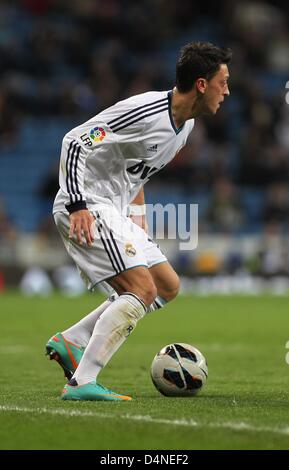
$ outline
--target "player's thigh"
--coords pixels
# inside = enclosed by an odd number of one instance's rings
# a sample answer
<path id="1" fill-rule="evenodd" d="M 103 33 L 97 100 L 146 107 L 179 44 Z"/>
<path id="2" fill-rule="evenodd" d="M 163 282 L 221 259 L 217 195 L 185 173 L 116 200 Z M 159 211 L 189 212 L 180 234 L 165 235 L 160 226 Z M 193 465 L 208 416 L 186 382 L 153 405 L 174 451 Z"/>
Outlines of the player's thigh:
<path id="1" fill-rule="evenodd" d="M 178 294 L 180 281 L 178 276 L 168 261 L 165 255 L 162 251 L 159 245 L 146 234 L 145 233 L 143 243 L 143 251 L 150 273 L 157 288 L 157 292 L 159 296 L 168 301 L 172 300 Z"/>
<path id="2" fill-rule="evenodd" d="M 172 300 L 178 294 L 180 286 L 180 281 L 178 275 L 172 267 L 169 262 L 164 262 L 156 264 L 149 269 L 151 275 L 157 288 L 158 295 L 168 301 Z"/>

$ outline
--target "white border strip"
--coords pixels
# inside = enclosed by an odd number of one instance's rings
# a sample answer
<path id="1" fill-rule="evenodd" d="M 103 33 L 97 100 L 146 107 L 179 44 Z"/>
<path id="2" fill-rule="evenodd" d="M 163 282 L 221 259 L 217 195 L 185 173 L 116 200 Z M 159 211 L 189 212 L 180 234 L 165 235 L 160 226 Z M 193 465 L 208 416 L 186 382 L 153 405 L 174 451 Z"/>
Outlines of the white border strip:
<path id="1" fill-rule="evenodd" d="M 114 414 L 90 411 L 85 411 L 66 409 L 51 409 L 43 407 L 44 408 L 31 408 L 8 405 L 0 405 L 0 412 L 15 412 L 20 413 L 43 414 L 70 417 L 88 417 L 106 419 L 117 419 L 158 424 L 162 424 L 172 426 L 182 426 L 194 428 L 226 429 L 237 431 L 250 431 L 256 433 L 272 433 L 284 435 L 289 435 L 289 424 L 285 427 L 280 428 L 265 426 L 256 426 L 249 423 L 241 422 L 229 422 L 201 423 L 191 419 L 190 420 L 184 419 L 177 420 L 161 418 L 155 418 L 149 415 Z"/>

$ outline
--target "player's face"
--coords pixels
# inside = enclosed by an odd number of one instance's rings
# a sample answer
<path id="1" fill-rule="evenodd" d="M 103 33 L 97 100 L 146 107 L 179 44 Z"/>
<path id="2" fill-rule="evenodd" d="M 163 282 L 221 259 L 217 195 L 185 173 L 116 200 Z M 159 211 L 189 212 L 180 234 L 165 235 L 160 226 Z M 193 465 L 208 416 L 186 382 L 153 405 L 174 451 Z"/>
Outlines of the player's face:
<path id="1" fill-rule="evenodd" d="M 229 96 L 229 92 L 228 83 L 229 75 L 228 68 L 226 64 L 221 64 L 219 71 L 215 74 L 211 80 L 207 81 L 207 85 L 204 94 L 204 113 L 215 114 L 217 112 L 225 98 L 225 96 Z"/>

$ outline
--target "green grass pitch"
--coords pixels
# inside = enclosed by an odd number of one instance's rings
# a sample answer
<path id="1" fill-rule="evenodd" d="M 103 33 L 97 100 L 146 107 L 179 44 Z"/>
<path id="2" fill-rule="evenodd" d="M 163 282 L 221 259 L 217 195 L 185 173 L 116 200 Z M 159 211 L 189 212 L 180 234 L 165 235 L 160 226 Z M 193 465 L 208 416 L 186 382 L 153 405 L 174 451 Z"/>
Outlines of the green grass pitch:
<path id="1" fill-rule="evenodd" d="M 289 365 L 285 362 L 286 344 L 289 339 L 289 299 L 285 297 L 197 297 L 181 296 L 161 311 L 149 315 L 141 321 L 135 331 L 100 375 L 100 382 L 120 393 L 132 395 L 133 401 L 124 403 L 94 402 L 64 402 L 58 399 L 65 380 L 61 369 L 54 361 L 50 362 L 43 354 L 46 340 L 53 334 L 67 327 L 92 310 L 102 299 L 101 295 L 89 294 L 73 299 L 56 295 L 46 298 L 25 298 L 16 293 L 8 293 L 0 295 L 1 381 L 0 406 L 0 449 L 148 449 L 289 449 Z M 209 380 L 200 395 L 192 398 L 168 398 L 159 394 L 151 382 L 149 371 L 152 359 L 159 349 L 170 342 L 184 342 L 197 346 L 207 358 L 209 369 Z"/>

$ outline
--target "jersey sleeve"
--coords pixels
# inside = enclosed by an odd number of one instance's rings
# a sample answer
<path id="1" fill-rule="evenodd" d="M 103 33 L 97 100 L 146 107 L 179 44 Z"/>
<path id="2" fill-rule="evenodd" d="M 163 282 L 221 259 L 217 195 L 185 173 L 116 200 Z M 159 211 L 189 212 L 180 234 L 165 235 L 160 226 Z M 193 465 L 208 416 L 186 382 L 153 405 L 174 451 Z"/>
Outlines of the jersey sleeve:
<path id="1" fill-rule="evenodd" d="M 64 138 L 62 149 L 60 171 L 60 186 L 62 191 L 67 197 L 69 201 L 65 206 L 69 213 L 72 213 L 78 210 L 86 209 L 86 202 L 84 194 L 84 175 L 86 160 L 88 153 L 84 147 L 74 138 Z"/>
<path id="2" fill-rule="evenodd" d="M 62 148 L 60 174 L 60 186 L 62 191 L 70 201 L 65 206 L 70 214 L 78 210 L 87 209 L 85 194 L 85 170 L 89 157 L 97 158 L 98 151 L 107 150 L 108 146 L 116 144 L 116 138 L 114 134 L 106 123 L 99 121 L 88 121 L 82 125 L 73 129 L 64 138 Z"/>

